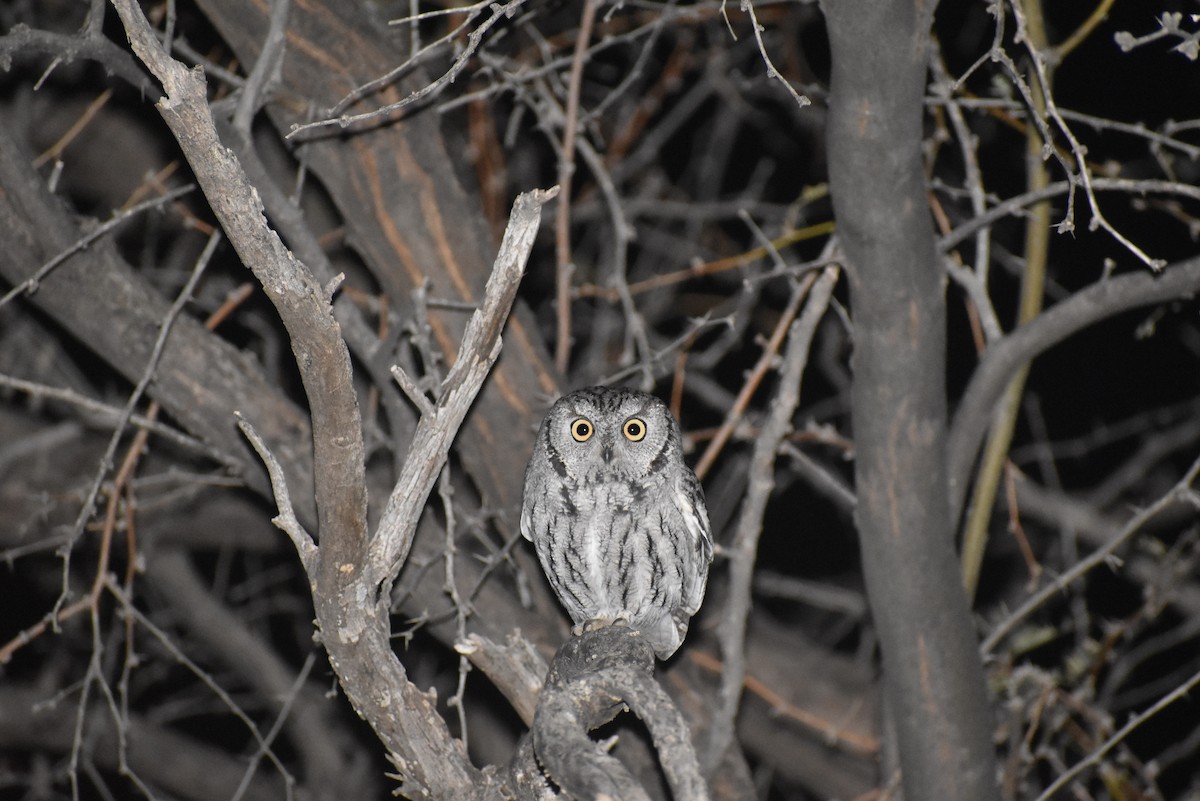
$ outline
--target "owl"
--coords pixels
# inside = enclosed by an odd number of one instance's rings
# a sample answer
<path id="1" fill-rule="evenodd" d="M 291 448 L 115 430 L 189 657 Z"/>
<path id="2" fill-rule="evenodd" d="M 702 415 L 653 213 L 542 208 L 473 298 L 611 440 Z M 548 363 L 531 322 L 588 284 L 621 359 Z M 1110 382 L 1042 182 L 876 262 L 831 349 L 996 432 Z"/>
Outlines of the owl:
<path id="1" fill-rule="evenodd" d="M 703 598 L 714 548 L 701 484 L 683 459 L 679 427 L 665 404 L 655 396 L 631 390 L 598 386 L 575 391 L 558 400 L 543 419 L 525 476 L 521 531 L 533 544 L 550 583 L 575 625 L 574 632 L 620 622 L 644 634 L 659 659 L 666 660 L 678 649 Z"/>

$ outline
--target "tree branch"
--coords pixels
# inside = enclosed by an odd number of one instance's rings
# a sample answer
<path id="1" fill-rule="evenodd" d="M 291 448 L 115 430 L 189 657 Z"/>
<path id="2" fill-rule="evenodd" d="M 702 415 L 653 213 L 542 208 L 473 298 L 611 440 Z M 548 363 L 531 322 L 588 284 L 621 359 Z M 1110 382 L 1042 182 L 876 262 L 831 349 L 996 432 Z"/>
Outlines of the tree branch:
<path id="1" fill-rule="evenodd" d="M 385 508 L 364 569 L 373 586 L 390 584 L 407 556 L 420 512 L 448 454 L 451 443 L 500 352 L 501 336 L 540 223 L 540 207 L 558 194 L 558 187 L 547 190 L 537 190 L 519 195 L 514 202 L 512 213 L 479 309 L 474 312 L 466 328 L 458 358 L 443 382 L 439 398 L 431 413 L 422 414 L 404 462 L 404 467 Z"/>
<path id="2" fill-rule="evenodd" d="M 647 641 L 637 632 L 624 626 L 609 626 L 572 637 L 558 650 L 540 698 L 530 737 L 540 765 L 569 798 L 614 798 L 649 801 L 650 795 L 621 764 L 587 736 L 587 732 L 615 718 L 626 704 L 644 722 L 654 741 L 661 766 L 676 801 L 702 801 L 709 797 L 688 732 L 688 727 L 678 709 L 653 679 L 654 657 Z"/>
<path id="3" fill-rule="evenodd" d="M 792 419 L 800 400 L 800 386 L 817 326 L 825 313 L 842 270 L 830 265 L 819 274 L 810 272 L 803 284 L 812 287 L 808 302 L 801 314 L 789 327 L 788 341 L 779 374 L 779 387 L 769 406 L 769 411 L 754 445 L 749 471 L 749 486 L 729 551 L 730 567 L 729 602 L 720 626 L 721 645 L 724 662 L 719 695 L 706 753 L 708 763 L 714 764 L 732 741 L 746 672 L 746 631 L 751 605 L 751 589 L 757 552 L 767 505 L 775 485 L 775 464 L 780 445 L 791 431 Z M 804 291 L 798 285 L 794 291 Z"/>
<path id="4" fill-rule="evenodd" d="M 981 441 L 991 422 L 994 408 L 1010 378 L 1021 366 L 1060 342 L 1090 325 L 1125 311 L 1186 296 L 1200 290 L 1200 257 L 1167 266 L 1161 273 L 1136 272 L 1115 277 L 1094 284 L 1055 305 L 989 348 L 961 399 L 952 424 L 948 441 L 948 473 L 951 519 L 959 520 L 972 468 Z"/>
<path id="5" fill-rule="evenodd" d="M 426 486 L 403 475 L 375 542 L 368 542 L 366 522 L 365 454 L 348 353 L 324 288 L 298 263 L 266 223 L 257 194 L 232 152 L 219 142 L 201 74 L 170 59 L 133 0 L 113 0 L 133 49 L 163 84 L 166 96 L 158 106 L 188 159 L 212 207 L 243 262 L 255 272 L 287 328 L 312 413 L 319 540 L 314 596 L 318 622 L 332 663 L 351 702 L 377 732 L 406 781 L 402 791 L 425 795 L 436 792 L 451 797 L 476 794 L 481 779 L 433 706 L 432 699 L 411 684 L 391 648 L 387 593 L 379 590 L 390 583 L 407 552 L 419 513 L 460 423 L 499 353 L 500 331 L 509 313 L 540 216 L 538 209 L 553 191 L 520 196 L 515 205 L 517 221 L 511 228 L 481 308 L 468 326 L 459 358 L 447 379 L 436 416 L 422 421 L 405 469 L 418 477 L 431 474 Z M 411 519 L 397 520 L 395 514 L 408 514 Z M 420 497 L 401 498 L 407 492 Z"/>

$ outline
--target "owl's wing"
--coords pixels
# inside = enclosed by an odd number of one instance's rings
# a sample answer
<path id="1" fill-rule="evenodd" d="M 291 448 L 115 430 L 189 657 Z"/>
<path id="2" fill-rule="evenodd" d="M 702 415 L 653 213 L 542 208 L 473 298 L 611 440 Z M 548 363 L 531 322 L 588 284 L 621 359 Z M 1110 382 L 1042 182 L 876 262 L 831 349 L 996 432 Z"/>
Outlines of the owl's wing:
<path id="1" fill-rule="evenodd" d="M 527 472 L 524 488 L 522 506 L 520 518 L 520 530 L 525 539 L 534 542 L 534 525 L 533 521 L 534 493 L 537 491 L 529 477 L 532 467 Z"/>
<path id="2" fill-rule="evenodd" d="M 524 502 L 520 519 L 520 530 L 525 539 L 532 541 L 532 524 L 530 510 L 528 502 Z"/>
<path id="3" fill-rule="evenodd" d="M 693 543 L 702 554 L 705 567 L 713 560 L 713 543 L 709 520 L 702 487 L 699 481 L 691 470 L 685 467 L 680 473 L 680 477 L 674 484 L 674 499 Z"/>
<path id="4" fill-rule="evenodd" d="M 539 458 L 545 459 L 543 440 L 546 435 L 545 423 L 538 433 L 533 453 L 525 469 L 522 497 L 522 505 L 520 519 L 520 532 L 526 540 L 533 541 L 534 524 L 532 520 L 535 494 L 538 486 L 536 466 Z"/>

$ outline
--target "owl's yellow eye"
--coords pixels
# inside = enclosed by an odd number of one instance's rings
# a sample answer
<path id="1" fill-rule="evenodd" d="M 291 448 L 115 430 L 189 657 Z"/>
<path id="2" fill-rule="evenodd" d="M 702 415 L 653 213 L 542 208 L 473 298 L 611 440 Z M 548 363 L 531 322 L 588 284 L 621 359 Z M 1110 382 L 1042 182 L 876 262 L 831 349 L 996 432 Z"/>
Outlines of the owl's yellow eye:
<path id="1" fill-rule="evenodd" d="M 625 437 L 632 442 L 637 442 L 642 440 L 646 434 L 646 425 L 644 421 L 638 418 L 631 418 L 624 422 L 622 430 Z"/>
<path id="2" fill-rule="evenodd" d="M 584 418 L 578 418 L 571 424 L 570 429 L 572 437 L 579 442 L 585 442 L 592 436 L 594 429 L 590 421 Z"/>

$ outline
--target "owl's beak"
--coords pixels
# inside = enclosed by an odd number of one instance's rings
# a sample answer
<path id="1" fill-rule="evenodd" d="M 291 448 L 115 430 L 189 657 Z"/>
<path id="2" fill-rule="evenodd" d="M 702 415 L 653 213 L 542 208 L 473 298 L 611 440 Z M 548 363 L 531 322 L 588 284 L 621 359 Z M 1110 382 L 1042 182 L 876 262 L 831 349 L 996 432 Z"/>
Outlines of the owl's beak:
<path id="1" fill-rule="evenodd" d="M 601 457 L 605 464 L 610 464 L 614 453 L 614 450 L 611 443 L 605 443 L 601 449 Z"/>

